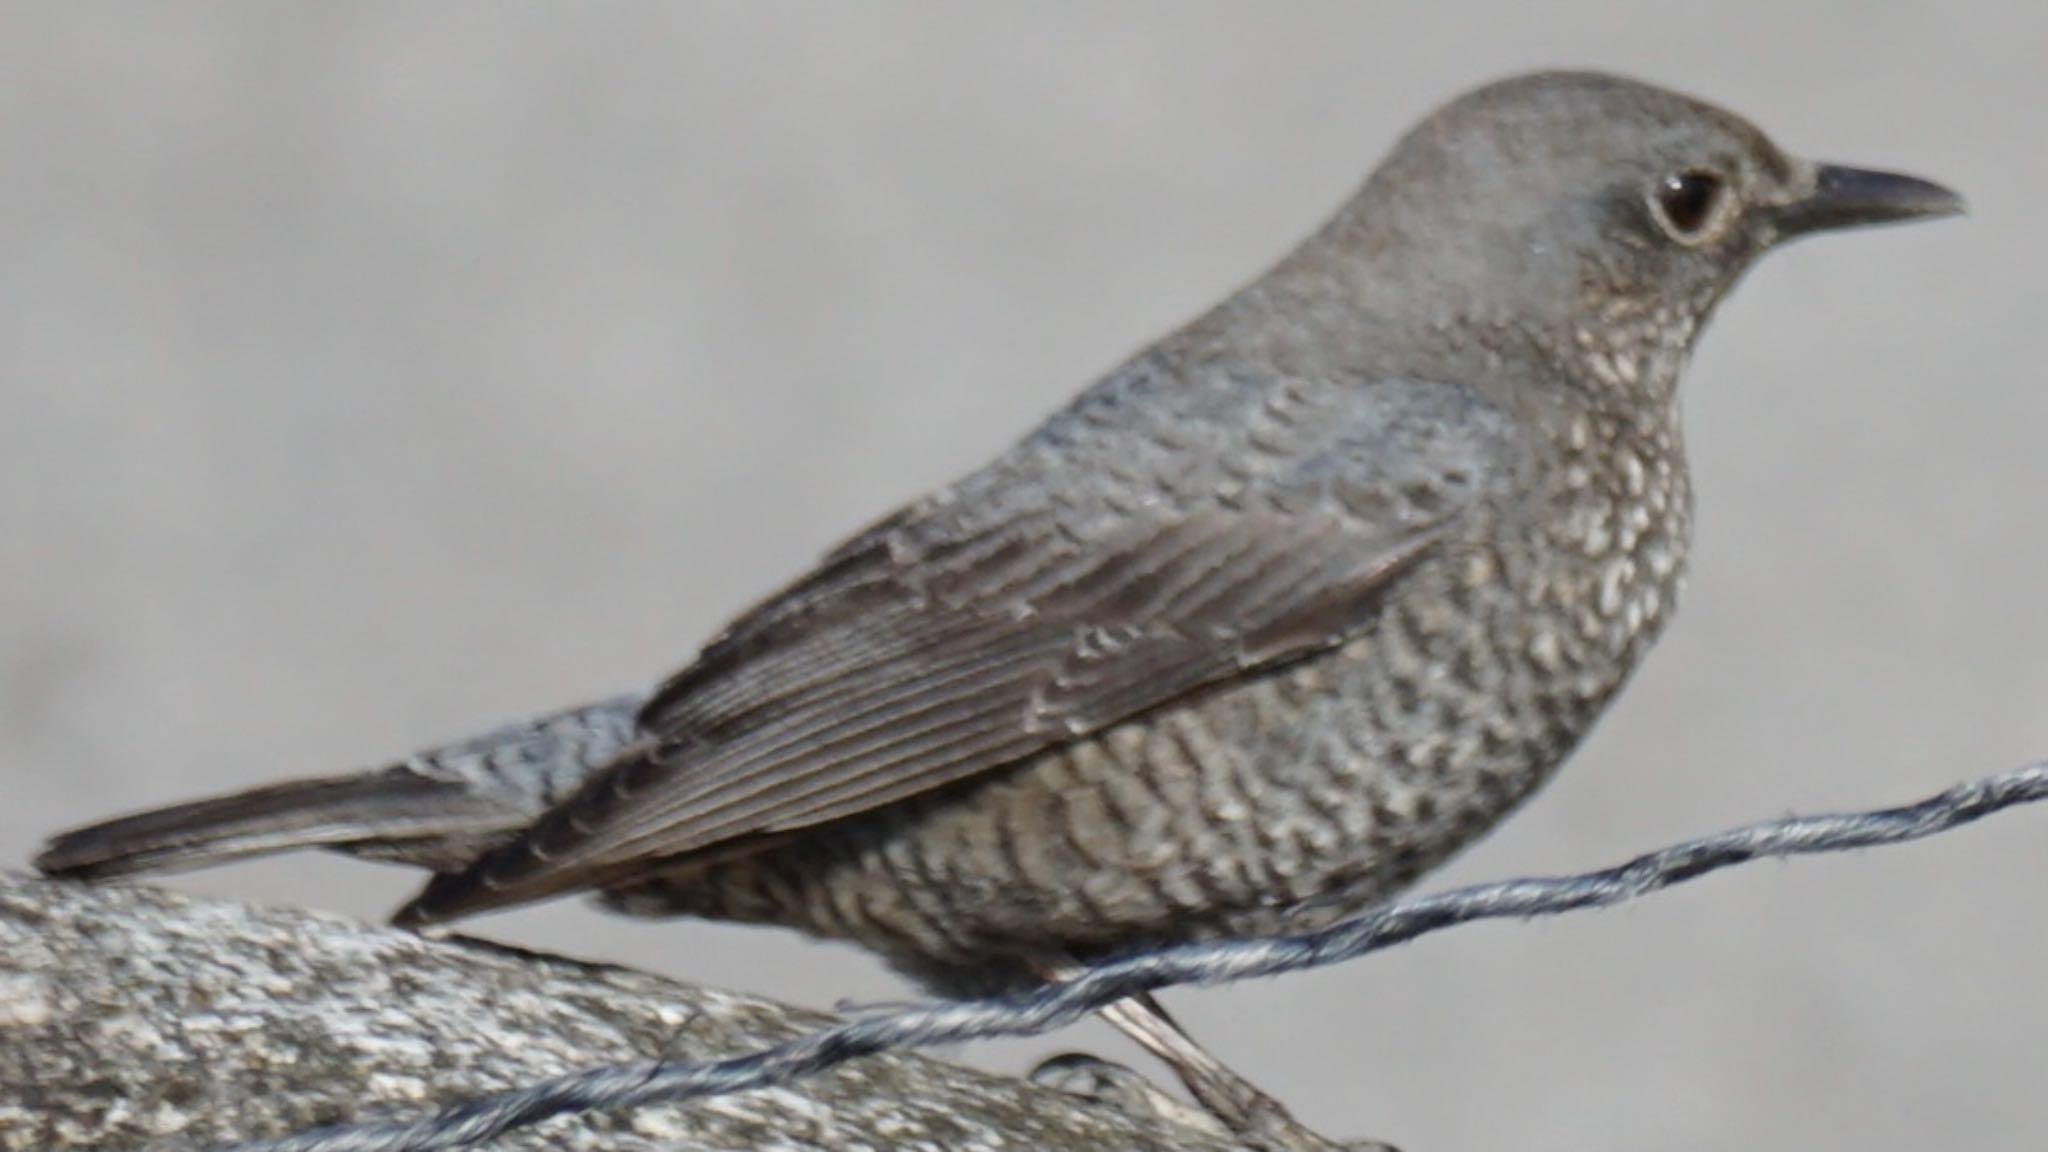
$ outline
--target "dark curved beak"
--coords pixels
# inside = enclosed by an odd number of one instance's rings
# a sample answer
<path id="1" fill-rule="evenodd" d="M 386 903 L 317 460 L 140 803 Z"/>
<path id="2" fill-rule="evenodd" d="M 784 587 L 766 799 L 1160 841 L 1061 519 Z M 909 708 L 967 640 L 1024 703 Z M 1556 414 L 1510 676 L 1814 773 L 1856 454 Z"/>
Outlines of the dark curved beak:
<path id="1" fill-rule="evenodd" d="M 1789 238 L 1814 232 L 1952 216 L 1967 211 L 1962 196 L 1938 184 L 1908 175 L 1823 164 L 1817 166 L 1813 189 L 1806 195 L 1772 210 L 1780 236 Z"/>

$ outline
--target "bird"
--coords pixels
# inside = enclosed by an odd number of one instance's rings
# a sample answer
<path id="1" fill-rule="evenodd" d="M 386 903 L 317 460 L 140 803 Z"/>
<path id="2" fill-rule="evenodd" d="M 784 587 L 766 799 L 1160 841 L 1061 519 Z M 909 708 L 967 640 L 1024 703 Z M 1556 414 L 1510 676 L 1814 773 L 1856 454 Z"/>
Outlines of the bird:
<path id="1" fill-rule="evenodd" d="M 108 876 L 312 845 L 418 864 L 435 874 L 396 919 L 416 927 L 579 892 L 623 913 L 779 925 L 866 947 L 939 996 L 974 996 L 1043 985 L 1100 958 L 1179 943 L 1300 931 L 1376 907 L 1500 823 L 1557 771 L 1623 687 L 1675 612 L 1690 546 L 1693 506 L 1677 386 L 1713 311 L 1764 252 L 1811 233 L 1959 214 L 1961 197 L 1922 178 L 1798 158 L 1739 115 L 1673 90 L 1605 73 L 1556 70 L 1502 79 L 1450 100 L 1400 138 L 1350 199 L 1260 276 L 1111 370 L 988 463 L 887 515 L 741 615 L 653 691 L 563 712 L 364 774 L 293 782 L 58 834 L 37 861 L 51 875 Z M 1108 1015 L 1172 1065 L 1203 1102 L 1247 1131 L 1280 1111 L 1142 998 Z"/>

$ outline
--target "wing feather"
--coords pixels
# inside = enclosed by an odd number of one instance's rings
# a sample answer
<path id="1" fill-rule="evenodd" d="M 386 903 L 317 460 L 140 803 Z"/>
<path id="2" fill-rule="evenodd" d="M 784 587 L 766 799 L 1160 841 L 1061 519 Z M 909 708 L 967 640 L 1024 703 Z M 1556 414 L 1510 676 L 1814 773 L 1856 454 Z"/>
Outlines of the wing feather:
<path id="1" fill-rule="evenodd" d="M 651 699 L 640 720 L 648 738 L 521 838 L 461 874 L 436 880 L 406 914 L 434 920 L 572 889 L 604 885 L 946 787 L 1124 721 L 1214 683 L 1341 643 L 1369 621 L 1383 591 L 1407 568 L 1455 531 L 1480 482 L 1475 453 L 1450 453 L 1441 476 L 1409 471 L 1402 479 L 1429 487 L 1431 500 L 1405 505 L 1382 498 L 1386 478 L 1332 454 L 1389 450 L 1386 434 L 1363 446 L 1336 438 L 1323 453 L 1221 499 L 1176 513 L 1144 507 L 1110 526 L 1047 503 L 995 516 L 942 499 L 911 507 L 835 552 L 812 575 L 739 621 Z M 1423 438 L 1440 449 L 1446 425 L 1434 423 Z"/>

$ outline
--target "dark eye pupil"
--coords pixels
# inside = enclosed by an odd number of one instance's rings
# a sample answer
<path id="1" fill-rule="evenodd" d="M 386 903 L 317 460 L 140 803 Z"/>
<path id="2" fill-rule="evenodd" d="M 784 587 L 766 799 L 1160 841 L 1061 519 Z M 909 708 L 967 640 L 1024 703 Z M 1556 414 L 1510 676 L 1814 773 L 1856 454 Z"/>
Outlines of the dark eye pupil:
<path id="1" fill-rule="evenodd" d="M 1693 171 L 1676 174 L 1665 178 L 1660 185 L 1658 195 L 1660 207 L 1672 227 L 1683 233 L 1690 234 L 1700 231 L 1709 221 L 1721 195 L 1722 180 L 1710 172 Z"/>

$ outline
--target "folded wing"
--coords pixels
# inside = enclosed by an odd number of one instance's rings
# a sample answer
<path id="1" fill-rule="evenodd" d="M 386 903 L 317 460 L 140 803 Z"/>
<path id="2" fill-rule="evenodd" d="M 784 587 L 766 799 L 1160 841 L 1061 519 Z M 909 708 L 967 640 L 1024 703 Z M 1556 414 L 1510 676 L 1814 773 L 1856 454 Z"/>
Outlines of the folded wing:
<path id="1" fill-rule="evenodd" d="M 1386 587 L 1453 532 L 1480 487 L 1482 452 L 1442 450 L 1459 439 L 1441 422 L 1417 430 L 1432 450 L 1413 454 L 1377 426 L 1366 439 L 1334 436 L 1317 452 L 1185 513 L 1137 503 L 1108 531 L 1076 532 L 1062 505 L 988 518 L 947 499 L 911 508 L 847 545 L 806 578 L 752 612 L 653 697 L 641 717 L 648 738 L 513 842 L 462 873 L 438 878 L 400 917 L 432 921 L 567 891 L 617 885 L 709 852 L 848 817 L 1002 767 L 1169 703 L 1193 691 L 1340 644 L 1370 620 Z M 990 526 L 975 532 L 946 527 L 981 520 Z"/>

